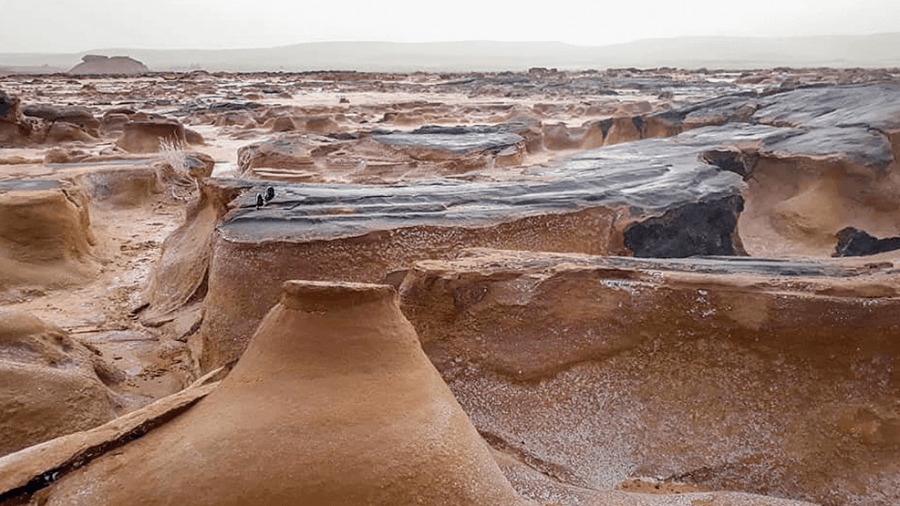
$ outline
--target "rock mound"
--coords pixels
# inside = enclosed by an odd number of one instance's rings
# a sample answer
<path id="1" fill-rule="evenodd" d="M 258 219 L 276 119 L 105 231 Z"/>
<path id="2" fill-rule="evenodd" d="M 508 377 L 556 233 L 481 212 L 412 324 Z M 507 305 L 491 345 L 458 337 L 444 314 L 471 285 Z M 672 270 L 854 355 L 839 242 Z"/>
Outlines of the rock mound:
<path id="1" fill-rule="evenodd" d="M 166 119 L 132 120 L 124 124 L 124 130 L 122 136 L 116 141 L 117 145 L 128 152 L 137 153 L 146 153 L 157 152 L 160 148 L 160 142 L 165 139 L 177 145 L 183 145 L 187 143 L 185 128 L 179 121 Z"/>
<path id="2" fill-rule="evenodd" d="M 25 283 L 48 284 L 59 285 L 83 276 L 92 271 L 93 264 L 92 248 L 95 239 L 91 229 L 87 195 L 77 186 L 54 180 L 30 181 L 13 179 L 0 182 L 0 268 L 0 291 Z"/>
<path id="3" fill-rule="evenodd" d="M 69 74 L 80 75 L 105 74 L 141 74 L 150 72 L 150 70 L 141 62 L 126 56 L 109 57 L 100 55 L 87 55 L 82 58 L 83 61 L 68 71 Z"/>
<path id="4" fill-rule="evenodd" d="M 87 107 L 73 106 L 58 106 L 42 104 L 30 104 L 22 107 L 22 111 L 25 116 L 40 118 L 50 123 L 61 122 L 73 124 L 83 129 L 88 133 L 96 137 L 101 123 Z"/>
<path id="5" fill-rule="evenodd" d="M 68 336 L 63 329 L 20 311 L 0 310 L 0 404 L 3 408 L 3 415 L 0 419 L 0 456 L 60 436 L 92 428 L 109 420 L 116 415 L 110 393 L 96 372 L 108 379 L 111 371 L 90 350 Z"/>
<path id="6" fill-rule="evenodd" d="M 61 479 L 50 491 L 47 504 L 161 504 L 234 505 L 243 504 L 392 505 L 401 504 L 462 505 L 483 504 L 504 505 L 523 504 L 490 455 L 490 451 L 422 351 L 415 331 L 399 310 L 396 292 L 390 286 L 292 281 L 285 283 L 281 301 L 272 309 L 259 328 L 249 349 L 219 387 L 185 414 L 123 448 L 118 455 L 108 455 Z"/>
<path id="7" fill-rule="evenodd" d="M 27 144 L 34 130 L 34 125 L 25 119 L 20 106 L 21 102 L 17 96 L 9 94 L 0 89 L 0 145 L 7 146 L 15 146 Z"/>

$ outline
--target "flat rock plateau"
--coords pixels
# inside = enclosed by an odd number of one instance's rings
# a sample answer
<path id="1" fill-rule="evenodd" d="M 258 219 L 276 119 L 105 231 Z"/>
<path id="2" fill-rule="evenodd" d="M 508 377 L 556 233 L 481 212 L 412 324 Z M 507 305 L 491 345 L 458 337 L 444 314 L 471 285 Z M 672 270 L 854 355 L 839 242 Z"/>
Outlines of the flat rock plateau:
<path id="1" fill-rule="evenodd" d="M 0 506 L 120 504 L 445 504 L 831 506 L 900 505 L 900 69 L 638 70 L 447 73 L 148 73 L 96 76 L 89 65 L 138 64 L 89 57 L 79 75 L 0 76 Z"/>

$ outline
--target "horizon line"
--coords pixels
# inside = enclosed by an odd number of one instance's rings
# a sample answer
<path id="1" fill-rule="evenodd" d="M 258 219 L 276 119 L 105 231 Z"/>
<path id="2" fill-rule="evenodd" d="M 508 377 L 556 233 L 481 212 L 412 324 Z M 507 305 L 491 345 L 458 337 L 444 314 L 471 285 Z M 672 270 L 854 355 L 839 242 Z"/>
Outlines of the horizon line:
<path id="1" fill-rule="evenodd" d="M 409 45 L 464 44 L 469 43 L 514 45 L 519 44 L 551 44 L 583 48 L 600 48 L 626 45 L 650 41 L 684 40 L 787 40 L 833 38 L 859 38 L 892 35 L 900 35 L 899 31 L 862 34 L 837 34 L 782 36 L 759 36 L 745 35 L 739 36 L 717 35 L 691 35 L 668 37 L 654 37 L 602 44 L 581 44 L 552 40 L 521 40 L 513 41 L 482 39 L 474 39 L 414 42 L 381 40 L 341 40 L 307 41 L 281 45 L 269 46 L 214 48 L 191 47 L 171 48 L 145 47 L 103 47 L 71 52 L 67 51 L 26 51 L 0 52 L 3 55 L 37 56 L 48 55 L 76 55 L 101 54 L 105 51 L 157 51 L 161 52 L 194 51 L 214 52 L 223 51 L 247 51 L 281 49 L 305 45 L 340 44 L 376 44 Z"/>

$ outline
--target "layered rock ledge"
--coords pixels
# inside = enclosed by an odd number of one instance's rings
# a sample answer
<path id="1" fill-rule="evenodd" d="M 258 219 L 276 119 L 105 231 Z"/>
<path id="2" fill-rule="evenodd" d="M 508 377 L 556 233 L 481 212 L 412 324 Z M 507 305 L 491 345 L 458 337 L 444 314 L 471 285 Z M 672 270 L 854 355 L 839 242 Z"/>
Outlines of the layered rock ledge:
<path id="1" fill-rule="evenodd" d="M 559 159 L 514 181 L 467 183 L 443 180 L 384 186 L 272 183 L 276 199 L 259 209 L 255 198 L 267 188 L 247 182 L 226 183 L 247 188 L 220 222 L 214 233 L 203 334 L 205 342 L 204 363 L 211 368 L 237 358 L 255 324 L 277 296 L 277 283 L 288 278 L 329 279 L 381 282 L 422 258 L 449 258 L 462 248 L 474 247 L 650 257 L 676 257 L 814 252 L 830 256 L 838 230 L 861 219 L 897 230 L 898 224 L 891 207 L 897 194 L 893 148 L 900 122 L 900 88 L 894 84 L 801 89 L 768 95 L 744 94 L 729 96 L 635 121 L 643 126 L 664 123 L 681 134 L 610 145 Z"/>
<path id="2" fill-rule="evenodd" d="M 455 261 L 419 261 L 401 287 L 403 311 L 414 324 L 428 354 L 482 434 L 493 444 L 565 483 L 593 489 L 628 488 L 635 480 L 750 492 L 808 500 L 819 504 L 892 504 L 900 500 L 895 454 L 900 447 L 900 427 L 897 326 L 894 316 L 900 307 L 898 271 L 893 261 L 789 261 L 735 258 L 666 260 L 599 257 L 580 255 L 475 250 Z"/>

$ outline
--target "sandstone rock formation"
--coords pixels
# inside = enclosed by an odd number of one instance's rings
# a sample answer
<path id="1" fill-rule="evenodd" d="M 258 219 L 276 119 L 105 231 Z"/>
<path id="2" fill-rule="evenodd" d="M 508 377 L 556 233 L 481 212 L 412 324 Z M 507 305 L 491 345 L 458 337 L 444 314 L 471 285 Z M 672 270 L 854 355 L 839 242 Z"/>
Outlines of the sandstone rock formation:
<path id="1" fill-rule="evenodd" d="M 49 180 L 31 181 L 13 179 L 0 182 L 0 280 L 0 293 L 17 286 L 62 286 L 77 279 L 81 279 L 93 272 L 96 266 L 91 250 L 95 240 L 91 229 L 87 194 L 79 187 L 65 182 Z"/>
<path id="2" fill-rule="evenodd" d="M 68 71 L 69 74 L 78 75 L 118 75 L 139 74 L 148 73 L 150 70 L 141 62 L 126 56 L 118 56 L 110 57 L 102 55 L 85 55 L 82 59 L 83 61 Z"/>
<path id="3" fill-rule="evenodd" d="M 858 220 L 900 229 L 891 206 L 897 195 L 893 154 L 900 90 L 895 84 L 801 89 L 768 95 L 738 94 L 661 114 L 639 125 L 665 121 L 681 134 L 666 138 L 651 138 L 580 152 L 513 183 L 457 185 L 423 183 L 389 188 L 308 186 L 279 186 L 279 200 L 262 210 L 254 210 L 252 198 L 260 189 L 252 187 L 218 228 L 211 265 L 207 314 L 202 333 L 206 338 L 208 368 L 233 359 L 277 293 L 260 282 L 261 276 L 242 267 L 250 262 L 279 279 L 297 278 L 381 281 L 388 273 L 408 268 L 411 258 L 445 257 L 463 247 L 476 246 L 601 254 L 628 254 L 651 257 L 752 254 L 797 251 L 830 256 L 835 231 Z M 243 323 L 234 320 L 235 308 L 253 308 L 252 312 L 241 311 Z M 864 124 L 846 122 L 857 113 Z"/>
<path id="4" fill-rule="evenodd" d="M 91 111 L 85 107 L 72 106 L 64 107 L 42 104 L 29 104 L 22 107 L 22 111 L 25 116 L 40 118 L 50 123 L 61 122 L 76 125 L 92 136 L 97 137 L 100 125 L 100 121 L 96 119 Z"/>
<path id="5" fill-rule="evenodd" d="M 72 503 L 96 482 L 96 493 L 192 494 L 187 471 L 171 481 L 170 456 L 215 481 L 213 468 L 173 440 L 198 442 L 222 463 L 235 451 L 245 460 L 225 469 L 244 490 L 278 494 L 284 484 L 318 476 L 264 457 L 287 451 L 312 458 L 312 440 L 351 416 L 320 425 L 309 405 L 293 410 L 316 423 L 287 426 L 269 406 L 297 387 L 257 396 L 252 389 L 282 375 L 254 373 L 241 365 L 248 358 L 271 365 L 288 356 L 279 343 L 245 351 L 260 320 L 279 301 L 283 279 L 383 283 L 401 287 L 404 311 L 419 329 L 423 347 L 491 447 L 480 465 L 497 468 L 523 498 L 556 505 L 737 505 L 859 504 L 889 506 L 898 501 L 896 374 L 897 254 L 888 250 L 899 233 L 900 74 L 895 70 L 778 69 L 748 72 L 612 69 L 606 71 L 431 74 L 320 72 L 297 74 L 154 74 L 83 80 L 57 76 L 0 76 L 0 165 L 0 301 L 62 326 L 123 367 L 127 380 L 115 387 L 122 412 L 172 393 L 208 370 L 240 361 L 224 391 L 188 408 L 213 387 L 191 388 L 146 411 L 0 458 L 0 504 Z M 344 455 L 372 457 L 385 451 L 379 438 L 354 439 Z M 257 434 L 288 434 L 290 445 L 252 453 Z M 308 398 L 345 390 L 324 373 Z M 359 472 L 358 491 L 396 477 Z M 161 137 L 177 142 L 182 149 L 156 154 Z M 154 489 L 153 466 L 168 483 Z M 345 442 L 371 428 L 342 433 Z M 834 253 L 873 257 L 832 259 Z M 375 371 L 370 360 L 355 373 Z"/>
<path id="6" fill-rule="evenodd" d="M 19 98 L 0 89 L 0 143 L 6 146 L 14 146 L 26 143 L 33 130 L 33 125 L 26 121 L 20 107 L 21 102 Z"/>
<path id="7" fill-rule="evenodd" d="M 218 222 L 227 212 L 227 206 L 243 189 L 239 186 L 234 187 L 201 183 L 201 193 L 197 202 L 190 207 L 187 211 L 184 223 L 167 237 L 163 245 L 161 255 L 147 287 L 142 296 L 143 302 L 146 306 L 140 314 L 143 321 L 156 322 L 175 319 L 174 313 L 192 302 L 201 302 L 206 293 L 208 280 L 209 264 L 211 260 L 213 233 Z"/>
<path id="8" fill-rule="evenodd" d="M 26 447 L 64 435 L 92 428 L 109 420 L 116 415 L 112 393 L 102 381 L 114 382 L 116 378 L 115 370 L 109 367 L 91 351 L 70 337 L 62 329 L 23 312 L 0 308 L 0 404 L 2 411 L 0 418 L 0 457 Z"/>
<path id="9" fill-rule="evenodd" d="M 900 413 L 896 406 L 898 348 L 894 318 L 900 299 L 894 264 L 844 263 L 837 261 L 763 261 L 742 258 L 663 260 L 476 250 L 467 259 L 420 262 L 402 284 L 402 309 L 417 329 L 424 348 L 482 434 L 497 447 L 570 485 L 595 489 L 619 488 L 636 478 L 805 499 L 820 504 L 892 504 L 900 500 L 895 452 L 900 444 Z"/>
<path id="10" fill-rule="evenodd" d="M 398 309 L 396 293 L 390 286 L 325 283 L 287 282 L 281 300 L 261 325 L 250 347 L 220 387 L 180 417 L 125 447 L 120 455 L 108 455 L 62 478 L 44 495 L 45 504 L 157 504 L 174 501 L 183 504 L 400 504 L 523 504 L 491 458 L 489 450 L 422 351 L 415 333 Z"/>
<path id="11" fill-rule="evenodd" d="M 237 154 L 243 177 L 287 181 L 364 183 L 385 184 L 445 176 L 451 177 L 473 173 L 487 168 L 512 166 L 522 162 L 526 146 L 524 138 L 512 132 L 520 125 L 509 124 L 496 127 L 425 127 L 409 132 L 380 130 L 363 134 L 325 135 L 310 133 L 295 134 L 242 147 Z"/>
<path id="12" fill-rule="evenodd" d="M 146 120 L 133 120 L 124 124 L 122 136 L 116 141 L 117 145 L 128 152 L 141 153 L 157 152 L 160 148 L 160 141 L 165 139 L 172 143 L 179 145 L 187 143 L 184 126 L 180 122 L 166 119 L 150 119 Z"/>

